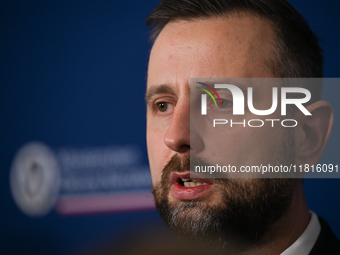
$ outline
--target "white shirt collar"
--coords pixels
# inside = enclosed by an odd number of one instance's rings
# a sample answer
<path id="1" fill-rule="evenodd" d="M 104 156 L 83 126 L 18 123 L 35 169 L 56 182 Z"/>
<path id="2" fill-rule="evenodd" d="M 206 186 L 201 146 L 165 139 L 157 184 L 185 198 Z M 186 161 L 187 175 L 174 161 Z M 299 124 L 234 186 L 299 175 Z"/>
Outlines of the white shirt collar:
<path id="1" fill-rule="evenodd" d="M 308 255 L 312 249 L 320 233 L 321 229 L 320 223 L 317 216 L 314 212 L 310 211 L 311 215 L 311 218 L 309 223 L 307 227 L 300 237 L 289 247 L 280 255 Z"/>

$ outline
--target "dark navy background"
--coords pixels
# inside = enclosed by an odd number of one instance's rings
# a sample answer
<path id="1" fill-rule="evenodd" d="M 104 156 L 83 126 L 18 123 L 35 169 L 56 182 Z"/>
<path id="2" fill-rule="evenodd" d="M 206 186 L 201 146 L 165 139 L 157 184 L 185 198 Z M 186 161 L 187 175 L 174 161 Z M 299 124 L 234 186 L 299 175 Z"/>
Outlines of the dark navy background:
<path id="1" fill-rule="evenodd" d="M 158 4 L 158 0 L 139 1 L 135 0 L 117 1 L 26 1 L 9 0 L 0 2 L 0 167 L 0 253 L 5 250 L 9 254 L 69 254 L 106 241 L 115 240 L 137 227 L 162 222 L 157 212 L 140 212 L 71 217 L 63 217 L 53 212 L 42 218 L 28 218 L 15 205 L 10 194 L 9 185 L 9 170 L 15 152 L 25 143 L 34 140 L 42 141 L 53 148 L 68 146 L 76 147 L 136 144 L 144 149 L 144 163 L 148 164 L 145 142 L 146 129 L 144 96 L 145 90 L 148 56 L 151 45 L 148 41 L 148 28 L 143 22 L 153 8 Z M 323 41 L 322 45 L 325 51 L 325 77 L 340 77 L 339 59 L 340 55 L 340 20 L 339 16 L 340 2 L 336 0 L 317 0 L 313 1 L 289 0 L 300 11 Z M 327 220 L 340 238 L 340 205 L 338 197 L 340 190 L 340 180 L 330 180 L 305 180 L 306 194 L 310 208 Z M 336 125 L 322 162 L 339 164 L 339 126 L 336 118 Z M 325 88 L 324 98 L 335 104 L 335 112 L 338 117 L 340 87 Z"/>

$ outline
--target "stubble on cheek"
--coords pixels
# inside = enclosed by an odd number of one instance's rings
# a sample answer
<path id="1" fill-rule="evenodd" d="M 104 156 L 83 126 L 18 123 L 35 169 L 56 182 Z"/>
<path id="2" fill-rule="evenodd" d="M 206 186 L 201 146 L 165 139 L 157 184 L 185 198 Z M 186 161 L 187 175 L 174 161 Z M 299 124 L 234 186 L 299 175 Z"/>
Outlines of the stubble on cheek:
<path id="1" fill-rule="evenodd" d="M 181 170 L 183 173 L 183 169 L 188 163 L 190 167 L 190 162 L 184 162 L 181 165 L 181 161 L 177 154 L 176 153 L 171 159 L 165 166 L 162 171 L 162 174 L 160 182 L 154 185 L 152 189 L 152 192 L 154 196 L 156 204 L 165 203 L 169 201 L 169 197 L 171 188 L 171 182 L 170 177 L 172 172 L 176 171 L 180 172 Z"/>

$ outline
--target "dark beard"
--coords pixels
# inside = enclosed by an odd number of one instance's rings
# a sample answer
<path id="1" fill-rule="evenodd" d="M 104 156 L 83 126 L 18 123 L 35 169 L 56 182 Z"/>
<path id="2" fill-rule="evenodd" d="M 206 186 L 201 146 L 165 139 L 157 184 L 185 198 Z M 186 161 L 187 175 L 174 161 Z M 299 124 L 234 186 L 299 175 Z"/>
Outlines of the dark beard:
<path id="1" fill-rule="evenodd" d="M 237 253 L 241 250 L 245 250 L 259 242 L 263 236 L 277 220 L 281 218 L 289 208 L 292 200 L 294 183 L 294 179 L 208 179 L 213 182 L 222 196 L 221 203 L 213 206 L 204 204 L 198 200 L 192 201 L 178 201 L 170 203 L 168 198 L 171 186 L 170 175 L 172 171 L 182 172 L 187 171 L 190 167 L 190 157 L 185 157 L 182 162 L 176 153 L 164 168 L 163 170 L 161 182 L 153 188 L 153 193 L 155 198 L 156 206 L 165 222 L 174 233 L 186 240 L 194 240 L 200 243 L 220 250 L 224 248 L 228 250 Z"/>

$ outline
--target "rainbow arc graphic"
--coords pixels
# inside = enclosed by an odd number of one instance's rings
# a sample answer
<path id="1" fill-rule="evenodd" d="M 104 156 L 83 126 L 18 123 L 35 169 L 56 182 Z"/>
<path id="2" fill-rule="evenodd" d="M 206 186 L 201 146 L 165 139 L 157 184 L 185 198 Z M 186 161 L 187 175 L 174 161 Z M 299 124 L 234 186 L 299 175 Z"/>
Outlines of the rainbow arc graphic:
<path id="1" fill-rule="evenodd" d="M 215 93 L 218 98 L 221 105 L 222 107 L 222 102 L 220 97 L 216 90 L 211 86 L 205 83 L 200 82 L 196 82 L 198 83 L 205 86 Z M 215 106 L 217 106 L 216 100 L 215 99 L 211 92 L 206 89 L 201 87 L 197 87 L 197 88 L 202 90 L 208 94 L 212 99 L 214 102 Z"/>

